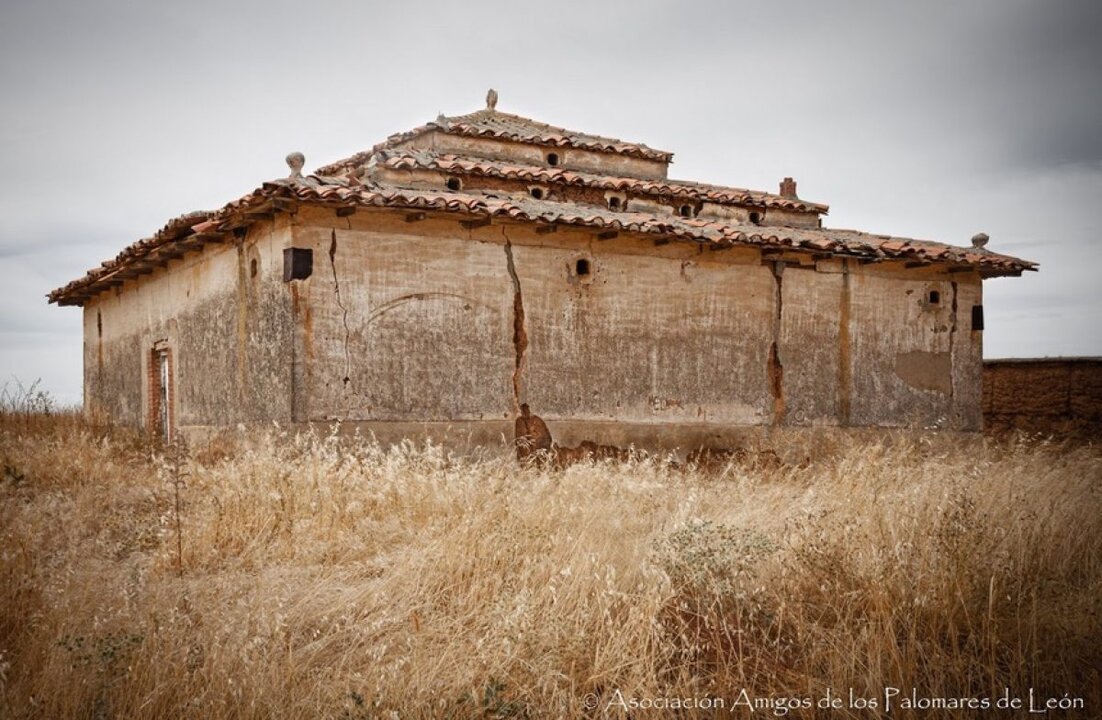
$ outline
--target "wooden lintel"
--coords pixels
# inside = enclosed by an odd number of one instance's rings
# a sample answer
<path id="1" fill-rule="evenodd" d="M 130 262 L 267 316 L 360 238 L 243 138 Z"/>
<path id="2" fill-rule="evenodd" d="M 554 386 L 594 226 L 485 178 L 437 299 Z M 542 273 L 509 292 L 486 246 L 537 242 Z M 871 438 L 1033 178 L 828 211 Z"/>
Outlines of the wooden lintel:
<path id="1" fill-rule="evenodd" d="M 661 237 L 654 240 L 654 246 L 662 246 L 670 243 L 670 238 Z"/>
<path id="2" fill-rule="evenodd" d="M 424 220 L 426 217 L 426 213 L 422 212 L 417 212 L 413 213 L 410 213 L 405 216 L 405 221 L 408 223 L 418 222 Z"/>
<path id="3" fill-rule="evenodd" d="M 599 240 L 609 240 L 618 237 L 619 232 L 614 230 L 608 230 L 596 234 L 596 238 Z"/>
<path id="4" fill-rule="evenodd" d="M 951 273 L 971 272 L 975 269 L 971 266 L 958 266 L 956 267 L 952 267 L 947 270 Z"/>
<path id="5" fill-rule="evenodd" d="M 460 223 L 463 227 L 469 230 L 487 226 L 491 224 L 491 219 L 489 216 L 472 220 L 462 221 Z"/>
<path id="6" fill-rule="evenodd" d="M 820 252 L 820 253 L 812 253 L 812 259 L 817 261 L 829 259 L 833 257 L 833 253 L 825 253 Z"/>
<path id="7" fill-rule="evenodd" d="M 354 206 L 345 206 L 336 208 L 335 212 L 337 217 L 347 217 L 352 215 L 356 212 L 357 208 Z"/>
<path id="8" fill-rule="evenodd" d="M 553 233 L 558 231 L 559 229 L 558 225 L 550 224 L 545 225 L 540 225 L 536 227 L 535 232 L 538 234 L 548 234 Z"/>
<path id="9" fill-rule="evenodd" d="M 761 252 L 762 256 L 775 257 L 784 254 L 785 250 L 780 248 L 767 248 L 762 248 Z"/>
<path id="10" fill-rule="evenodd" d="M 905 263 L 905 268 L 910 269 L 920 267 L 925 267 L 930 265 L 930 263 L 925 261 L 910 261 Z"/>
<path id="11" fill-rule="evenodd" d="M 201 246 L 207 244 L 217 243 L 222 241 L 224 236 L 221 233 L 209 232 L 199 233 L 187 237 L 177 243 L 186 247 Z"/>

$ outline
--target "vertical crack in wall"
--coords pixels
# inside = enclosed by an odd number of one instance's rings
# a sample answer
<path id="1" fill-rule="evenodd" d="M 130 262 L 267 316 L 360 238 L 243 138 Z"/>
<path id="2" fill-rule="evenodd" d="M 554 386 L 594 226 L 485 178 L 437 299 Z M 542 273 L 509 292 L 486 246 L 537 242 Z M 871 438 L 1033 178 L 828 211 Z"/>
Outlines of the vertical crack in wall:
<path id="1" fill-rule="evenodd" d="M 839 349 L 838 378 L 837 384 L 838 392 L 838 418 L 840 426 L 848 426 L 850 422 L 851 406 L 852 363 L 851 352 L 850 324 L 851 282 L 848 261 L 842 259 L 842 285 L 840 295 L 838 339 Z"/>
<path id="2" fill-rule="evenodd" d="M 957 281 L 951 281 L 951 312 L 948 344 L 949 356 L 949 415 L 955 416 L 956 412 L 955 401 L 955 370 L 954 343 L 957 330 L 958 296 L 958 285 Z M 956 425 L 956 417 L 951 417 L 946 419 L 951 425 Z"/>
<path id="3" fill-rule="evenodd" d="M 334 228 L 331 232 L 331 241 L 328 253 L 332 271 L 334 285 L 335 299 L 341 311 L 344 330 L 345 373 L 342 379 L 343 384 L 347 386 L 351 383 L 350 372 L 351 374 L 350 333 L 348 319 L 348 312 L 342 300 L 339 281 L 335 265 L 335 258 L 337 251 L 337 236 Z"/>
<path id="4" fill-rule="evenodd" d="M 502 233 L 505 239 L 504 247 L 507 263 L 507 268 L 513 287 L 513 342 L 515 358 L 515 364 L 512 379 L 514 406 L 515 413 L 519 415 L 524 395 L 522 386 L 525 357 L 528 342 L 525 324 L 525 318 L 521 286 L 514 262 L 511 243 L 507 236 L 504 227 Z"/>
<path id="5" fill-rule="evenodd" d="M 779 354 L 783 305 L 783 287 L 782 280 L 784 265 L 783 260 L 772 263 L 772 271 L 775 282 L 775 309 L 772 332 L 772 342 L 770 348 L 767 369 L 770 391 L 773 398 L 773 416 L 772 421 L 775 426 L 783 423 L 786 409 L 783 382 L 784 369 Z"/>
<path id="6" fill-rule="evenodd" d="M 248 338 L 250 301 L 248 263 L 243 239 L 238 239 L 236 244 L 238 272 L 236 292 L 236 343 L 235 372 L 238 413 L 245 407 L 248 363 Z"/>

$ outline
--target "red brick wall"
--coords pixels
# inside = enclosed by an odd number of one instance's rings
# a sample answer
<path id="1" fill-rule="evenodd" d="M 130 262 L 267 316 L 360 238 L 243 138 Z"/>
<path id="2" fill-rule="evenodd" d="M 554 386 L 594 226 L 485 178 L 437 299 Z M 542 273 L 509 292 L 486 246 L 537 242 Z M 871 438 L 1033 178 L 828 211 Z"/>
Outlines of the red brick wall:
<path id="1" fill-rule="evenodd" d="M 997 432 L 1012 429 L 1063 435 L 1102 437 L 1102 358 L 1053 358 L 1037 359 L 989 360 L 984 362 L 983 385 L 983 409 L 986 430 Z"/>

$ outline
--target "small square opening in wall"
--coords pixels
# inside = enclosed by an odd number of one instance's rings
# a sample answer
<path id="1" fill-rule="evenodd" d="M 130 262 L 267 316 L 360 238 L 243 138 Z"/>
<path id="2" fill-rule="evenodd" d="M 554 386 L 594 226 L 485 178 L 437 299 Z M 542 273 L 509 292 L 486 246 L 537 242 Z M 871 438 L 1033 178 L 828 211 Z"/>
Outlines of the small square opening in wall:
<path id="1" fill-rule="evenodd" d="M 936 305 L 940 303 L 940 292 L 937 290 L 930 290 L 928 294 L 928 302 L 932 305 Z"/>
<path id="2" fill-rule="evenodd" d="M 306 248 L 286 248 L 284 252 L 284 269 L 283 278 L 285 282 L 306 279 L 312 275 L 313 259 L 313 250 Z"/>
<path id="3" fill-rule="evenodd" d="M 578 258 L 575 264 L 575 274 L 580 277 L 588 276 L 591 271 L 590 261 L 585 258 Z"/>
<path id="4" fill-rule="evenodd" d="M 984 328 L 984 320 L 983 305 L 974 305 L 971 309 L 971 329 L 974 331 L 982 331 Z"/>

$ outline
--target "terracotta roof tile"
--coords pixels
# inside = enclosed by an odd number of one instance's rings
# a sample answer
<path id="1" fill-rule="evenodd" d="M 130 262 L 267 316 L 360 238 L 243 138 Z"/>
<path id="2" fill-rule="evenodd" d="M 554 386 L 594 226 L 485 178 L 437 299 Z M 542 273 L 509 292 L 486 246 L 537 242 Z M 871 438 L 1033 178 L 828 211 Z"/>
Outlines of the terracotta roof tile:
<path id="1" fill-rule="evenodd" d="M 918 240 L 843 230 L 819 228 L 747 226 L 703 219 L 632 212 L 593 211 L 591 207 L 526 198 L 498 197 L 488 194 L 292 183 L 280 181 L 268 183 L 213 213 L 192 213 L 173 220 L 152 237 L 135 242 L 116 257 L 48 295 L 49 301 L 64 304 L 81 304 L 87 298 L 110 287 L 111 276 L 152 258 L 175 243 L 184 243 L 196 235 L 224 232 L 251 221 L 244 217 L 245 211 L 280 211 L 279 200 L 328 205 L 415 209 L 487 216 L 523 222 L 542 222 L 643 233 L 720 248 L 738 245 L 783 247 L 872 260 L 903 259 L 924 256 L 941 262 L 973 266 L 986 276 L 1013 274 L 1036 269 L 1036 264 L 1006 255 Z"/>
<path id="2" fill-rule="evenodd" d="M 406 132 L 395 134 L 369 149 L 317 169 L 318 175 L 334 175 L 363 164 L 379 151 L 397 146 L 424 134 L 435 131 L 456 135 L 483 137 L 555 147 L 575 148 L 620 154 L 663 162 L 672 162 L 673 153 L 650 148 L 645 145 L 565 129 L 520 116 L 487 109 L 460 116 L 442 117 Z"/>
<path id="3" fill-rule="evenodd" d="M 779 208 L 800 211 L 826 213 L 830 208 L 826 205 L 759 191 L 676 180 L 651 180 L 534 166 L 526 166 L 478 158 L 437 153 L 427 150 L 394 149 L 377 152 L 374 159 L 386 168 L 402 170 L 417 169 L 438 170 L 444 172 L 537 182 L 559 183 L 649 194 L 695 200 Z"/>

